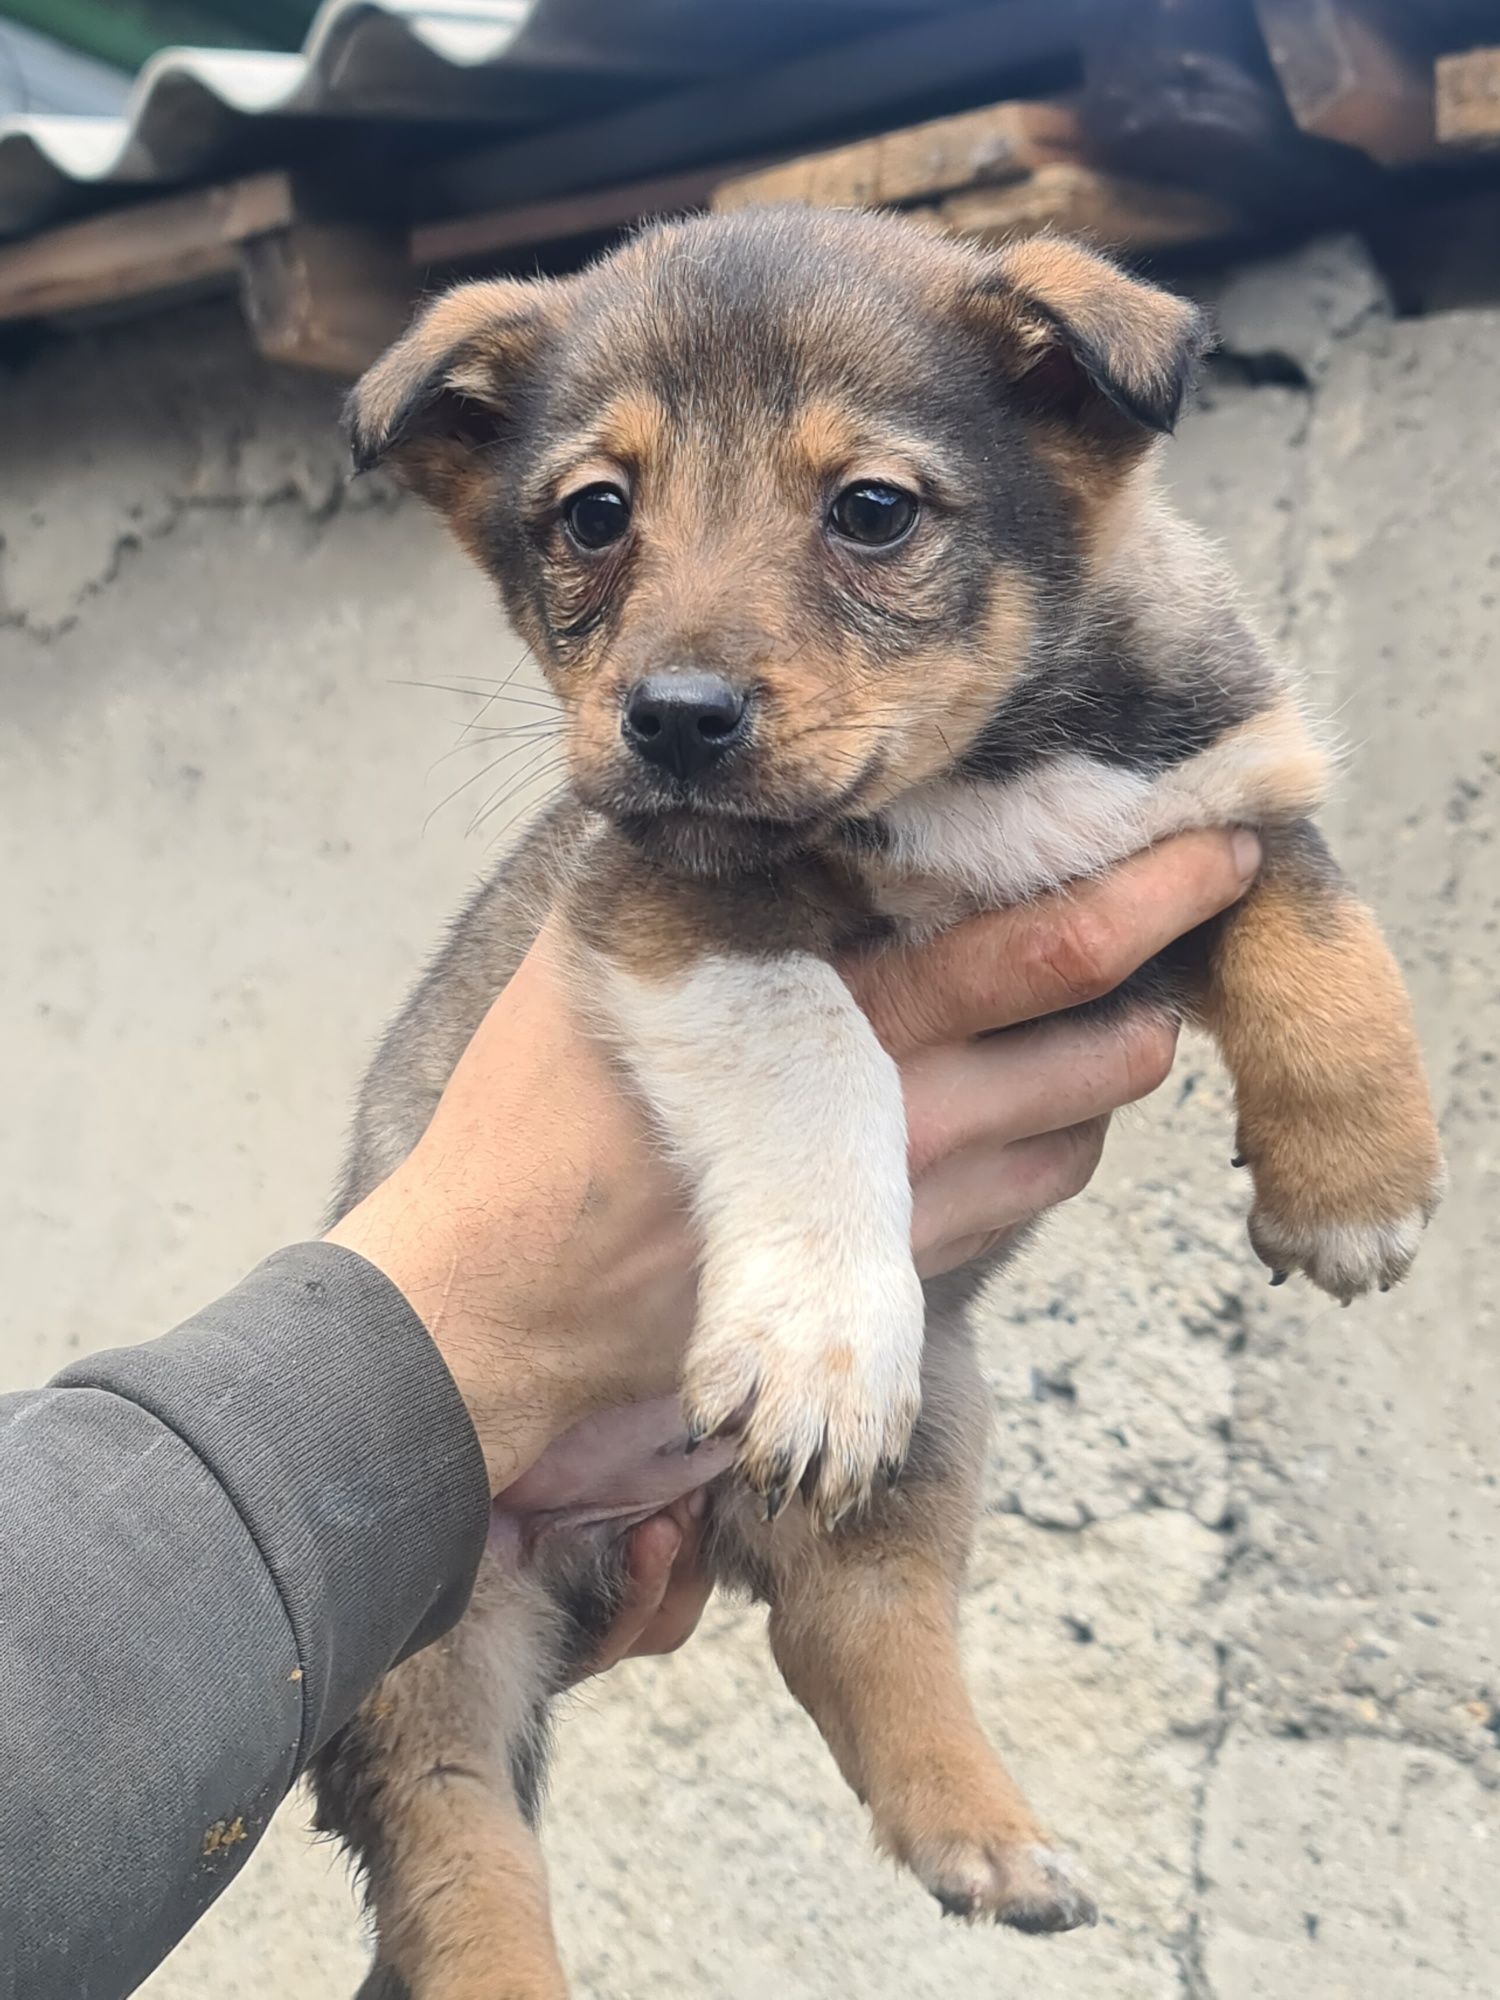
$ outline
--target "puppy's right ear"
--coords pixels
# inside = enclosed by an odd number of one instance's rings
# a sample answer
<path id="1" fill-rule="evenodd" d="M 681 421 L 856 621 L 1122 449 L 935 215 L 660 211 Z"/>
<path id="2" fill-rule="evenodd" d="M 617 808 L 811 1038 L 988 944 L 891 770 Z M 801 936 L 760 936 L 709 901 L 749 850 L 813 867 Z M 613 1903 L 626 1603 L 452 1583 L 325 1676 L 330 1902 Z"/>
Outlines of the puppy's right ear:
<path id="1" fill-rule="evenodd" d="M 544 281 L 491 280 L 462 285 L 437 298 L 356 384 L 345 406 L 345 423 L 356 473 L 391 461 L 403 481 L 439 507 L 452 508 L 455 484 L 473 467 L 474 455 L 501 438 L 507 417 L 513 413 L 521 381 L 559 322 L 564 286 Z"/>

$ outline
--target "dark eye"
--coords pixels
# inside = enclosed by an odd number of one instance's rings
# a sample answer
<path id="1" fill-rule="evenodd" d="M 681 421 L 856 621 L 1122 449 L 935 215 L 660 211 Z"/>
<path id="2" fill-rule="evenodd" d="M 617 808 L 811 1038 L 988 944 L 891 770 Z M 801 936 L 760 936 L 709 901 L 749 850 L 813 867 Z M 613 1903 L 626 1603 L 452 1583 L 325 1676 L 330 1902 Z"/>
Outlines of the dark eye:
<path id="1" fill-rule="evenodd" d="M 601 550 L 618 541 L 628 529 L 631 515 L 630 501 L 620 489 L 612 485 L 601 483 L 583 489 L 568 500 L 564 508 L 564 520 L 570 537 L 581 549 L 591 552 Z"/>
<path id="2" fill-rule="evenodd" d="M 868 547 L 888 546 L 902 539 L 911 529 L 917 519 L 918 503 L 914 496 L 897 487 L 876 483 L 861 483 L 847 487 L 836 496 L 829 511 L 829 521 L 836 533 L 847 540 Z"/>

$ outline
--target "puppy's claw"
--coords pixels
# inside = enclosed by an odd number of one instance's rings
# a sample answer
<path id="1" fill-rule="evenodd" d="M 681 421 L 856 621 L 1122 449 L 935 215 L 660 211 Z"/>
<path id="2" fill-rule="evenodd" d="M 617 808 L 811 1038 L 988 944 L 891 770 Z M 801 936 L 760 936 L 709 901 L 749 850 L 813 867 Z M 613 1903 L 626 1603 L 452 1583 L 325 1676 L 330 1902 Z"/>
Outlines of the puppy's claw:
<path id="1" fill-rule="evenodd" d="M 809 1459 L 800 1479 L 798 1490 L 804 1504 L 811 1506 L 821 1475 L 823 1466 L 823 1453 L 820 1449 L 815 1451 Z"/>
<path id="2" fill-rule="evenodd" d="M 1240 1169 L 1247 1167 L 1248 1161 L 1245 1155 L 1238 1153 L 1231 1157 L 1230 1163 L 1233 1168 Z"/>
<path id="3" fill-rule="evenodd" d="M 1030 1935 L 1044 1935 L 1097 1924 L 1098 1909 L 1067 1856 L 1050 1849 L 1033 1847 L 1028 1855 L 1040 1879 L 1032 1885 L 1017 1882 L 1011 1900 L 995 1912 L 999 1921 Z"/>
<path id="4" fill-rule="evenodd" d="M 848 1511 L 849 1503 L 845 1501 L 831 1500 L 820 1495 L 815 1489 L 805 1501 L 811 1525 L 816 1533 L 824 1536 L 832 1534 Z"/>
<path id="5" fill-rule="evenodd" d="M 882 1460 L 878 1471 L 887 1489 L 893 1489 L 899 1484 L 905 1470 L 905 1457 L 894 1456 Z"/>
<path id="6" fill-rule="evenodd" d="M 753 1483 L 763 1494 L 766 1523 L 773 1523 L 784 1509 L 790 1496 L 797 1488 L 799 1473 L 796 1460 L 790 1453 L 784 1452 L 771 1459 L 757 1475 L 753 1475 Z"/>
<path id="7" fill-rule="evenodd" d="M 1272 1287 L 1280 1286 L 1288 1280 L 1289 1272 L 1285 1269 L 1273 1271 L 1270 1275 L 1269 1282 Z"/>
<path id="8" fill-rule="evenodd" d="M 941 1845 L 936 1853 L 914 1855 L 911 1865 L 947 1915 L 962 1921 L 989 1919 L 1033 1935 L 1064 1931 L 1097 1923 L 1098 1909 L 1066 1857 L 1040 1844 L 1025 1846 L 1010 1841 L 993 1843 L 962 1840 Z"/>
<path id="9" fill-rule="evenodd" d="M 1416 1254 L 1423 1228 L 1423 1208 L 1417 1199 L 1399 1215 L 1309 1210 L 1309 1196 L 1300 1212 L 1278 1192 L 1257 1184 L 1257 1200 L 1248 1222 L 1251 1243 L 1264 1264 L 1273 1271 L 1272 1283 L 1280 1282 L 1281 1273 L 1301 1272 L 1319 1289 L 1342 1305 L 1384 1284 L 1397 1284 L 1406 1274 Z"/>
<path id="10" fill-rule="evenodd" d="M 684 1454 L 691 1455 L 706 1443 L 736 1439 L 742 1435 L 751 1409 L 751 1400 L 748 1396 L 729 1408 L 720 1397 L 705 1401 L 695 1398 L 688 1401 L 683 1414 L 685 1433 Z"/>

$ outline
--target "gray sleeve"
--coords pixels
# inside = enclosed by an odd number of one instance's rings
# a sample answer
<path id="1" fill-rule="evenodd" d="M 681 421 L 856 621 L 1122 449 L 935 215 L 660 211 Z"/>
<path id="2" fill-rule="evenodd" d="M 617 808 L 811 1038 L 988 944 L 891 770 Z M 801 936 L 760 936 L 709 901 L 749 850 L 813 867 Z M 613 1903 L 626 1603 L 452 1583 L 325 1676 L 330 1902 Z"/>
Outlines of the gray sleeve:
<path id="1" fill-rule="evenodd" d="M 229 1882 L 305 1763 L 394 1662 L 440 1634 L 462 1614 L 489 1522 L 485 1466 L 466 1410 L 436 1348 L 397 1288 L 355 1254 L 316 1243 L 278 1253 L 223 1299 L 162 1340 L 85 1359 L 41 1391 L 0 1398 L 0 2000 L 101 2000 L 131 1992 Z"/>

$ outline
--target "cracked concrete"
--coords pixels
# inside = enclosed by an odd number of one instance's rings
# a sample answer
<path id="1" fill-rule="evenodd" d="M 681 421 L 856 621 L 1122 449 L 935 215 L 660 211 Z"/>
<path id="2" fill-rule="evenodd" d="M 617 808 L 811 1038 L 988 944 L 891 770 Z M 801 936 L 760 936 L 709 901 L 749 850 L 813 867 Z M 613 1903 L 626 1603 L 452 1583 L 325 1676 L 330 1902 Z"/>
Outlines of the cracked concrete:
<path id="1" fill-rule="evenodd" d="M 582 2000 L 1025 1994 L 1028 2000 L 1483 2000 L 1500 1990 L 1500 1462 L 1495 1314 L 1497 919 L 1499 476 L 1489 437 L 1500 311 L 1396 321 L 1358 243 L 1332 238 L 1211 288 L 1226 350 L 1171 459 L 1183 504 L 1229 544 L 1268 629 L 1294 650 L 1349 750 L 1333 834 L 1410 973 L 1454 1169 L 1454 1192 L 1408 1288 L 1346 1314 L 1292 1287 L 1271 1294 L 1244 1241 L 1224 1082 L 1201 1048 L 1115 1136 L 1097 1189 L 1060 1216 L 985 1314 L 984 1351 L 997 1411 L 986 1520 L 965 1610 L 982 1710 L 1041 1808 L 1087 1863 L 1108 1914 L 1092 1935 L 1044 1943 L 954 1929 L 866 1849 L 858 1811 L 768 1665 L 756 1613 L 716 1606 L 687 1656 L 625 1669 L 578 1701 L 565 1729 L 548 1835 L 558 1915 Z M 14 1310 L 0 1377 L 30 1382 L 81 1347 L 156 1331 L 315 1220 L 335 1165 L 348 1098 L 370 1040 L 528 786 L 529 749 L 484 778 L 493 746 L 455 744 L 474 703 L 428 685 L 500 678 L 515 660 L 484 592 L 416 511 L 372 486 L 344 490 L 329 389 L 256 364 L 229 315 L 203 308 L 54 351 L 7 385 L 0 521 L 3 849 L 11 939 L 0 972 L 11 1069 L 4 1235 Z M 352 1989 L 362 1948 L 338 1861 L 305 1842 L 295 1805 L 211 1918 L 148 1985 L 156 2000 L 261 1994 L 316 2000 Z M 471 812 L 513 778 L 521 789 L 471 838 Z"/>

